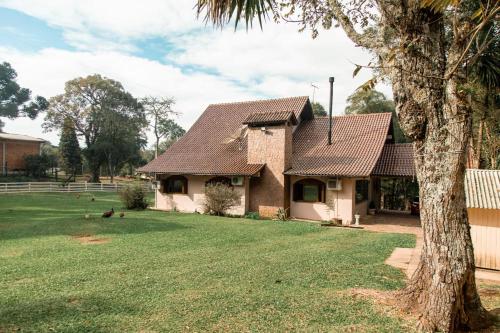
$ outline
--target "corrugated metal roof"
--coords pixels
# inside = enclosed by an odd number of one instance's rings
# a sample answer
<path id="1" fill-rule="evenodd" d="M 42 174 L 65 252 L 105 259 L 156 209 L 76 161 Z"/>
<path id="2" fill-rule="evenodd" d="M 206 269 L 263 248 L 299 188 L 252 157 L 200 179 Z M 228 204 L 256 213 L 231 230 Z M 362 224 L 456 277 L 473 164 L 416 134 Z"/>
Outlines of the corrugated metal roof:
<path id="1" fill-rule="evenodd" d="M 467 169 L 466 172 L 465 183 L 466 203 L 468 208 L 500 209 L 500 170 L 491 170 Z"/>
<path id="2" fill-rule="evenodd" d="M 0 141 L 1 139 L 8 140 L 24 141 L 37 142 L 46 142 L 46 140 L 39 138 L 32 137 L 27 135 L 16 134 L 0 132 Z"/>

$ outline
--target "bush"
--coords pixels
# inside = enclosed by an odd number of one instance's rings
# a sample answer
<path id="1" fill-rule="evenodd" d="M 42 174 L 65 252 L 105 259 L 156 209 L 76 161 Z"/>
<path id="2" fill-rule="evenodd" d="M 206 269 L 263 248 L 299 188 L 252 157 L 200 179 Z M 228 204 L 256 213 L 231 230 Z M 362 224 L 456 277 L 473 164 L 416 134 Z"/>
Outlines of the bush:
<path id="1" fill-rule="evenodd" d="M 235 206 L 240 204 L 240 196 L 229 186 L 222 183 L 216 183 L 214 184 L 207 184 L 205 188 L 205 201 L 204 203 L 205 213 L 207 213 L 220 216 L 224 215 L 226 211 Z"/>
<path id="2" fill-rule="evenodd" d="M 279 208 L 276 213 L 276 218 L 281 221 L 285 221 L 288 220 L 288 213 L 287 215 L 288 207 L 287 209 L 283 208 Z"/>
<path id="3" fill-rule="evenodd" d="M 127 209 L 131 209 L 142 210 L 148 207 L 149 203 L 146 197 L 146 193 L 141 185 L 134 185 L 125 187 L 120 193 L 120 197 L 124 205 Z"/>
<path id="4" fill-rule="evenodd" d="M 245 218 L 250 219 L 259 220 L 260 218 L 260 216 L 258 212 L 248 212 L 245 216 Z"/>

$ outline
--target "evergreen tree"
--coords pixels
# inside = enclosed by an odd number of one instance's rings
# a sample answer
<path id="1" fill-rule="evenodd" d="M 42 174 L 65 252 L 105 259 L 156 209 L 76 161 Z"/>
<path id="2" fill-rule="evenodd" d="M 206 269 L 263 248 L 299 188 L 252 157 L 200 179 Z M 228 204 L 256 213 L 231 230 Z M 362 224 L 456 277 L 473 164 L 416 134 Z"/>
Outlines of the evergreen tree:
<path id="1" fill-rule="evenodd" d="M 63 125 L 61 134 L 59 151 L 60 151 L 61 164 L 67 174 L 74 178 L 75 178 L 77 172 L 80 168 L 82 163 L 81 156 L 81 152 L 79 144 L 73 123 L 70 118 L 66 118 Z"/>

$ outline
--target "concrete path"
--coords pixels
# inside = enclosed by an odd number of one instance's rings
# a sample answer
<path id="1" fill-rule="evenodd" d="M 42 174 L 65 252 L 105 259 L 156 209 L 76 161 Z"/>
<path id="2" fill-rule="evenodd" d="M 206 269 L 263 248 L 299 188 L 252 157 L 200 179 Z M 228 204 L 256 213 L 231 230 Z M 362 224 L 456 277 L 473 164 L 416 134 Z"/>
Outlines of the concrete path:
<path id="1" fill-rule="evenodd" d="M 368 216 L 361 221 L 361 224 L 364 229 L 376 232 L 395 233 L 407 233 L 416 235 L 416 248 L 396 248 L 391 255 L 384 263 L 403 270 L 408 278 L 412 276 L 417 267 L 421 252 L 423 241 L 422 231 L 419 218 L 405 213 L 398 213 L 392 212 L 390 213 L 383 213 L 373 216 Z M 481 269 L 476 269 L 476 279 L 492 281 L 496 283 L 500 283 L 500 271 Z"/>

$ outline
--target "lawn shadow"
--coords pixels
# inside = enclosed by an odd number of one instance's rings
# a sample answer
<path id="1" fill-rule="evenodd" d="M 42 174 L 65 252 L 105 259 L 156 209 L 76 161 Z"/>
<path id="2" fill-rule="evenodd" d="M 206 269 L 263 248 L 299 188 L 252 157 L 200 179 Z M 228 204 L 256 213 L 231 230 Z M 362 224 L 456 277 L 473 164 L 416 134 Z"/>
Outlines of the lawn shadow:
<path id="1" fill-rule="evenodd" d="M 90 296 L 76 296 L 60 297 L 40 298 L 20 301 L 16 300 L 7 304 L 3 304 L 0 308 L 0 332 L 35 331 L 41 332 L 46 331 L 69 332 L 107 332 L 116 331 L 116 326 L 102 325 L 103 321 L 94 320 L 98 317 L 106 317 L 115 318 L 119 316 L 135 316 L 140 310 L 129 304 L 122 303 L 105 297 L 92 295 Z"/>
<path id="2" fill-rule="evenodd" d="M 83 213 L 53 212 L 39 211 L 32 210 L 33 217 L 28 219 L 20 220 L 14 216 L 11 218 L 4 218 L 2 223 L 0 223 L 0 240 L 4 240 L 26 238 L 35 238 L 47 236 L 57 236 L 62 235 L 69 236 L 73 236 L 81 234 L 90 234 L 94 235 L 101 234 L 139 234 L 157 232 L 167 232 L 185 229 L 193 227 L 175 222 L 149 216 L 135 212 L 126 212 L 126 216 L 123 219 L 116 215 L 111 218 L 105 219 L 96 214 L 92 215 L 87 219 Z"/>

